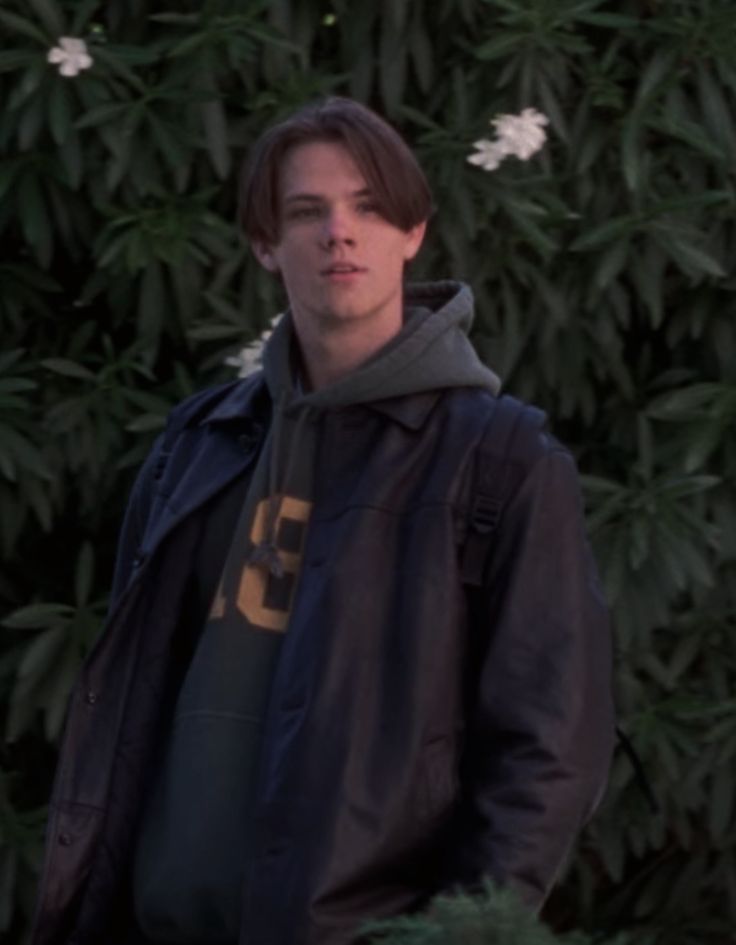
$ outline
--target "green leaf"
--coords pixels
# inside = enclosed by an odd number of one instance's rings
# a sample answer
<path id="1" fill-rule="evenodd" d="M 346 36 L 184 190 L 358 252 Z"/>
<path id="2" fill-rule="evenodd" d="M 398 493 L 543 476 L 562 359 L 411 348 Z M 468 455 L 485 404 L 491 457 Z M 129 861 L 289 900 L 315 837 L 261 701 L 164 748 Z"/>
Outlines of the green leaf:
<path id="1" fill-rule="evenodd" d="M 18 870 L 18 855 L 16 851 L 3 843 L 0 835 L 0 932 L 6 933 L 9 931 L 15 908 L 16 881 Z"/>
<path id="2" fill-rule="evenodd" d="M 153 431 L 157 432 L 161 430 L 165 427 L 166 419 L 166 415 L 158 414 L 143 414 L 127 424 L 125 429 L 131 432 L 139 433 L 142 432 L 147 433 Z"/>
<path id="3" fill-rule="evenodd" d="M 18 678 L 21 680 L 25 678 L 37 679 L 51 667 L 64 646 L 67 632 L 65 627 L 52 627 L 40 633 L 26 649 L 18 668 Z"/>
<path id="4" fill-rule="evenodd" d="M 101 104 L 92 108 L 79 119 L 75 123 L 75 127 L 80 130 L 85 128 L 92 127 L 111 122 L 117 122 L 129 113 L 134 106 L 129 102 L 114 102 Z"/>
<path id="5" fill-rule="evenodd" d="M 163 121 L 150 110 L 146 115 L 147 123 L 157 147 L 172 171 L 176 172 L 186 162 L 187 152 L 177 138 L 168 122 Z"/>
<path id="6" fill-rule="evenodd" d="M 5 394 L 19 392 L 26 392 L 38 389 L 38 382 L 25 378 L 0 378 L 0 393 Z"/>
<path id="7" fill-rule="evenodd" d="M 671 230 L 668 232 L 660 231 L 657 238 L 660 244 L 670 256 L 685 273 L 696 278 L 703 276 L 726 277 L 726 272 L 720 263 L 704 249 L 687 240 L 686 236 L 681 236 Z"/>
<path id="8" fill-rule="evenodd" d="M 642 21 L 638 18 L 633 17 L 620 14 L 591 12 L 576 16 L 576 21 L 599 27 L 608 28 L 615 30 L 636 30 L 641 29 Z"/>
<path id="9" fill-rule="evenodd" d="M 68 87 L 64 79 L 60 79 L 52 85 L 47 104 L 49 127 L 56 144 L 61 145 L 71 130 L 71 111 Z"/>
<path id="10" fill-rule="evenodd" d="M 669 420 L 679 420 L 698 416 L 708 407 L 729 389 L 721 384 L 704 382 L 685 387 L 659 395 L 651 401 L 647 409 L 647 413 L 656 419 Z"/>
<path id="11" fill-rule="evenodd" d="M 0 51 L 0 73 L 9 72 L 30 64 L 37 61 L 38 52 L 20 49 L 14 50 L 8 50 Z"/>
<path id="12" fill-rule="evenodd" d="M 55 373 L 68 377 L 83 380 L 96 380 L 95 374 L 85 366 L 77 362 L 62 358 L 46 358 L 41 361 L 40 364 Z"/>
<path id="13" fill-rule="evenodd" d="M 229 178 L 231 171 L 231 158 L 226 117 L 224 108 L 220 100 L 213 100 L 202 104 L 203 121 L 208 151 L 213 168 L 221 179 Z"/>
<path id="14" fill-rule="evenodd" d="M 51 238 L 52 228 L 50 227 L 45 205 L 37 178 L 28 173 L 21 178 L 18 190 L 20 217 L 22 228 L 26 239 L 30 245 L 34 247 L 40 263 L 44 267 L 48 267 L 51 255 Z"/>
<path id="15" fill-rule="evenodd" d="M 10 190 L 22 170 L 22 163 L 19 161 L 6 161 L 4 165 L 0 165 L 0 199 L 2 199 L 7 191 Z"/>
<path id="16" fill-rule="evenodd" d="M 63 16 L 53 0 L 26 0 L 27 4 L 32 8 L 50 36 L 59 37 L 66 34 Z"/>
<path id="17" fill-rule="evenodd" d="M 146 266 L 141 279 L 138 309 L 138 328 L 139 336 L 146 346 L 153 349 L 157 348 L 164 321 L 165 295 L 164 281 L 161 264 L 155 260 L 150 260 Z"/>
<path id="18" fill-rule="evenodd" d="M 621 139 L 622 172 L 624 180 L 629 190 L 637 191 L 644 182 L 641 175 L 642 162 L 641 157 L 641 140 L 643 117 L 640 110 L 633 110 L 626 121 Z"/>
<path id="19" fill-rule="evenodd" d="M 45 114 L 43 98 L 37 95 L 28 100 L 22 112 L 18 128 L 18 144 L 21 151 L 27 151 L 36 145 L 41 133 L 44 123 Z"/>
<path id="20" fill-rule="evenodd" d="M 700 469 L 705 468 L 713 453 L 723 445 L 723 431 L 720 423 L 711 423 L 703 425 L 694 431 L 690 438 L 685 456 L 684 467 L 686 471 L 690 473 Z"/>
<path id="21" fill-rule="evenodd" d="M 190 27 L 200 23 L 202 18 L 200 13 L 156 13 L 149 15 L 148 19 L 152 21 L 166 24 L 179 25 Z"/>
<path id="22" fill-rule="evenodd" d="M 83 33 L 90 17 L 99 6 L 99 0 L 75 0 L 74 18 L 71 27 L 71 35 L 78 36 Z"/>
<path id="23" fill-rule="evenodd" d="M 505 195 L 499 200 L 502 206 L 512 220 L 515 227 L 525 237 L 527 242 L 531 245 L 545 258 L 552 256 L 559 249 L 556 241 L 542 230 L 532 219 L 530 213 L 516 202 L 513 198 Z"/>
<path id="24" fill-rule="evenodd" d="M 717 843 L 723 842 L 726 838 L 733 819 L 734 809 L 734 794 L 733 771 L 732 766 L 723 765 L 714 771 L 708 822 L 709 830 L 713 840 Z"/>
<path id="25" fill-rule="evenodd" d="M 648 129 L 666 135 L 682 142 L 711 159 L 721 162 L 726 161 L 726 152 L 722 146 L 707 133 L 703 127 L 693 122 L 687 121 L 681 118 L 676 121 L 672 119 L 660 119 L 656 117 L 649 119 L 647 125 Z"/>
<path id="26" fill-rule="evenodd" d="M 422 22 L 415 22 L 409 33 L 408 42 L 408 48 L 420 89 L 426 94 L 430 91 L 434 76 L 434 49 Z M 406 114 L 405 106 L 402 105 L 402 112 Z"/>
<path id="27" fill-rule="evenodd" d="M 574 252 L 582 252 L 597 248 L 613 241 L 617 241 L 623 236 L 628 236 L 635 230 L 637 223 L 637 218 L 631 214 L 605 221 L 577 237 L 570 246 L 570 250 Z"/>
<path id="28" fill-rule="evenodd" d="M 717 81 L 714 75 L 712 66 L 706 61 L 700 61 L 696 67 L 696 74 L 698 86 L 700 111 L 704 118 L 707 129 L 707 138 L 716 140 L 721 143 L 722 152 L 732 157 L 736 151 L 736 115 L 733 108 L 726 101 L 721 83 Z"/>
<path id="29" fill-rule="evenodd" d="M 386 12 L 396 8 L 395 0 L 384 0 L 384 16 L 381 22 L 378 57 L 379 61 L 378 79 L 387 113 L 391 115 L 397 114 L 404 97 L 407 68 L 407 51 L 405 35 L 402 31 L 397 31 L 390 22 L 392 17 Z"/>
<path id="30" fill-rule="evenodd" d="M 156 60 L 158 56 L 156 51 L 139 48 L 140 56 L 136 56 L 135 52 L 131 52 L 125 47 L 110 45 L 106 48 L 96 45 L 94 53 L 96 63 L 104 65 L 110 72 L 121 78 L 137 91 L 145 94 L 146 87 L 142 79 L 133 72 L 128 65 L 129 61 L 132 65 L 146 65 Z"/>
<path id="31" fill-rule="evenodd" d="M 52 527 L 53 511 L 48 484 L 41 480 L 27 479 L 24 484 L 25 497 L 29 505 L 34 512 L 39 523 L 44 532 L 50 532 Z M 57 478 L 49 475 L 50 480 Z"/>
<path id="32" fill-rule="evenodd" d="M 12 13 L 0 11 L 0 23 L 4 23 L 11 31 L 18 33 L 34 40 L 45 47 L 50 48 L 50 40 L 56 40 L 56 35 L 47 35 L 36 27 L 31 21 Z"/>
<path id="33" fill-rule="evenodd" d="M 81 608 L 89 601 L 94 575 L 94 552 L 90 541 L 85 541 L 82 546 L 77 560 L 77 564 L 75 574 L 75 600 L 77 607 Z"/>
<path id="34" fill-rule="evenodd" d="M 609 246 L 600 258 L 593 277 L 594 284 L 598 290 L 603 291 L 607 289 L 612 281 L 618 277 L 625 268 L 629 253 L 629 240 L 621 239 Z"/>
<path id="35" fill-rule="evenodd" d="M 80 657 L 73 647 L 67 646 L 58 665 L 45 688 L 44 698 L 45 706 L 44 733 L 47 741 L 52 744 L 56 742 L 60 736 L 70 695 L 80 667 Z"/>
<path id="36" fill-rule="evenodd" d="M 61 161 L 66 172 L 68 185 L 75 190 L 79 189 L 83 179 L 84 171 L 84 161 L 79 136 L 73 128 L 66 135 L 58 151 Z"/>
<path id="37" fill-rule="evenodd" d="M 660 85 L 672 75 L 676 62 L 677 52 L 672 49 L 663 49 L 655 52 L 644 71 L 638 87 L 634 104 L 634 111 L 638 111 L 657 90 Z"/>
<path id="38" fill-rule="evenodd" d="M 14 611 L 3 619 L 0 624 L 8 629 L 24 630 L 54 627 L 61 623 L 65 623 L 73 614 L 73 608 L 67 605 L 54 603 L 40 603 L 25 606 Z"/>
<path id="39" fill-rule="evenodd" d="M 506 56 L 515 51 L 521 51 L 526 45 L 528 41 L 526 35 L 522 33 L 504 31 L 499 35 L 494 37 L 481 45 L 474 50 L 474 55 L 482 61 L 493 61 Z"/>

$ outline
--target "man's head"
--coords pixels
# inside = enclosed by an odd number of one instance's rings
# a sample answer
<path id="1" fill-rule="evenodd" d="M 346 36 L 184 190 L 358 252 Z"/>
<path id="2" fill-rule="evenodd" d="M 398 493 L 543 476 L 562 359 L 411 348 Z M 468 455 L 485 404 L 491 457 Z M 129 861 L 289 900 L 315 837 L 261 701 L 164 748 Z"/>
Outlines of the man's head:
<path id="1" fill-rule="evenodd" d="M 317 142 L 330 142 L 340 144 L 352 158 L 371 191 L 381 215 L 399 229 L 407 231 L 428 219 L 432 210 L 431 192 L 425 176 L 412 152 L 397 132 L 370 109 L 350 99 L 334 97 L 301 109 L 263 134 L 253 147 L 241 178 L 240 193 L 240 220 L 246 234 L 253 243 L 277 244 L 280 237 L 280 190 L 281 174 L 286 156 L 297 146 Z"/>
<path id="2" fill-rule="evenodd" d="M 400 329 L 402 318 L 402 281 L 404 266 L 419 250 L 432 203 L 427 182 L 414 156 L 396 132 L 374 113 L 349 99 L 331 99 L 320 105 L 310 106 L 267 132 L 254 148 L 244 175 L 241 204 L 243 223 L 256 256 L 267 270 L 281 275 L 288 296 L 297 332 L 301 340 L 359 327 L 367 349 L 387 340 Z"/>

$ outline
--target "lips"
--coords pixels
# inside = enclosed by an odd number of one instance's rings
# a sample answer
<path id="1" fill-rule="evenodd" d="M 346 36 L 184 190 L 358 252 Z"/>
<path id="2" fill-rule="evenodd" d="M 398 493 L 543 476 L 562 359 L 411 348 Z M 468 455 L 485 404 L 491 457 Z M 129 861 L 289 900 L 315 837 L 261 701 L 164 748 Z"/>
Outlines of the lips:
<path id="1" fill-rule="evenodd" d="M 322 270 L 322 275 L 327 276 L 333 276 L 357 274 L 366 270 L 362 267 L 351 263 L 335 263 Z"/>

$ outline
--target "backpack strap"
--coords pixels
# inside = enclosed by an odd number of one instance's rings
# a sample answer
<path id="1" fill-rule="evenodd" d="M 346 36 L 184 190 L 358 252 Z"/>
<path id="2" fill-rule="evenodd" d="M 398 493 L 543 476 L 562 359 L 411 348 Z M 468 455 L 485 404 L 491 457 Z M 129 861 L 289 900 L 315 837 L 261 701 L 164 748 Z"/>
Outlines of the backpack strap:
<path id="1" fill-rule="evenodd" d="M 461 577 L 464 584 L 475 588 L 483 585 L 488 557 L 503 510 L 518 480 L 514 472 L 529 466 L 538 454 L 537 435 L 546 425 L 546 415 L 542 410 L 525 404 L 510 395 L 504 395 L 494 400 L 476 452 L 473 486 L 467 533 L 461 559 Z"/>

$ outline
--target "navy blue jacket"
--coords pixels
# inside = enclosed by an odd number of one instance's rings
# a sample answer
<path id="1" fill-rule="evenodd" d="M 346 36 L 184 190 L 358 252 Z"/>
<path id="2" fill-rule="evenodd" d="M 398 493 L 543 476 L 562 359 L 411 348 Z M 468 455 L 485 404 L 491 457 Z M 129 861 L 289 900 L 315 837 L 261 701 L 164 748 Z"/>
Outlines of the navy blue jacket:
<path id="1" fill-rule="evenodd" d="M 544 899 L 575 836 L 597 804 L 605 785 L 613 741 L 609 625 L 585 535 L 576 470 L 569 453 L 544 432 L 534 433 L 530 462 L 515 468 L 515 484 L 503 514 L 483 587 L 470 590 L 462 583 L 459 559 L 467 524 L 475 452 L 488 416 L 490 393 L 459 388 L 327 411 L 318 459 L 317 489 L 301 579 L 271 694 L 260 783 L 257 851 L 244 893 L 241 945 L 346 945 L 364 920 L 421 908 L 436 891 L 476 884 L 485 876 L 514 886 L 535 907 Z M 204 506 L 252 465 L 269 419 L 269 400 L 259 376 L 187 400 L 172 416 L 179 431 L 166 458 L 160 439 L 137 480 L 124 526 L 110 618 L 73 691 L 54 791 L 33 945 L 101 945 L 126 918 L 131 842 L 160 736 L 171 657 Z"/>

